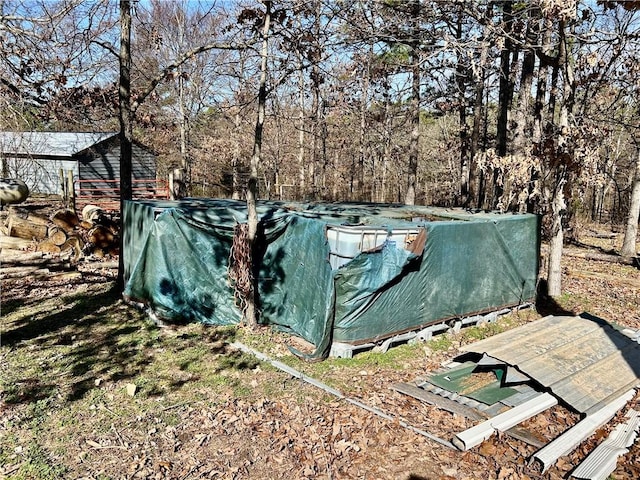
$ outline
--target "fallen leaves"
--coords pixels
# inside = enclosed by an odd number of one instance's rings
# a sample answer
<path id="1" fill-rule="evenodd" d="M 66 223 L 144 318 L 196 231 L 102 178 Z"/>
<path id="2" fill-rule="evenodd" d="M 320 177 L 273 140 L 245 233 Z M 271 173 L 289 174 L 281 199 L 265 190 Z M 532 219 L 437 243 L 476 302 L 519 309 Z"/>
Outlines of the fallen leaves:
<path id="1" fill-rule="evenodd" d="M 136 394 L 137 388 L 137 386 L 136 385 L 132 383 L 125 384 L 126 394 L 132 397 Z"/>
<path id="2" fill-rule="evenodd" d="M 230 478 L 347 479 L 430 478 L 464 480 L 534 480 L 563 478 L 607 433 L 599 432 L 543 475 L 526 463 L 535 448 L 503 434 L 466 453 L 447 449 L 401 427 L 399 423 L 383 419 L 339 399 L 335 399 L 269 369 L 256 367 L 244 378 L 240 372 L 232 380 L 252 393 L 236 399 L 232 388 L 199 386 L 200 391 L 190 390 L 195 377 L 182 371 L 176 379 L 188 386 L 174 392 L 162 391 L 164 398 L 151 396 L 146 384 L 135 374 L 115 382 L 108 368 L 91 370 L 83 378 L 90 388 L 85 397 L 70 405 L 78 407 L 77 421 L 82 431 L 67 429 L 68 437 L 52 435 L 42 447 L 51 453 L 59 445 L 54 438 L 72 438 L 65 444 L 63 456 L 51 459 L 63 463 L 69 471 L 67 478 L 96 477 L 157 479 Z M 329 373 L 337 386 L 347 385 L 352 396 L 414 426 L 446 439 L 472 425 L 469 420 L 388 390 L 393 382 L 409 382 L 439 367 L 440 363 L 455 353 L 434 351 L 426 344 L 419 350 L 421 358 L 406 360 L 392 368 L 361 363 L 356 367 L 343 367 Z M 640 329 L 640 293 L 627 282 L 612 281 L 615 275 L 637 280 L 637 270 L 572 258 L 572 267 L 563 280 L 577 311 L 588 311 L 624 325 Z M 47 410 L 70 408 L 64 401 L 66 391 L 58 387 L 54 403 L 31 402 L 32 392 L 43 391 L 41 382 L 22 377 L 11 386 L 16 390 L 15 399 L 24 404 L 2 405 L 0 428 L 10 431 L 10 424 L 22 427 L 34 422 L 29 412 L 39 405 L 46 405 Z M 549 442 L 577 421 L 577 415 L 559 407 L 528 421 L 526 427 Z M 35 305 L 70 288 L 50 282 L 3 286 L 3 298 L 37 297 Z M 32 439 L 19 438 L 6 452 L 6 464 L 0 467 L 0 475 L 10 476 L 23 467 Z M 628 480 L 640 478 L 640 453 L 636 445 L 620 462 L 613 478 Z M 179 338 L 181 349 L 205 341 L 213 328 L 193 335 L 173 335 L 171 347 L 161 344 L 173 330 L 163 332 L 150 349 L 175 348 Z M 84 319 L 89 327 L 78 339 L 68 338 L 76 349 L 89 345 L 96 326 Z M 44 349 L 41 343 L 30 342 L 28 355 L 35 356 Z M 208 347 L 223 352 L 225 344 L 217 340 Z M 572 271 L 594 271 L 597 275 L 571 276 Z M 278 392 L 266 392 L 265 385 L 278 384 Z M 68 375 L 60 377 L 60 383 L 79 379 Z M 289 355 L 284 344 L 277 351 L 278 355 Z M 53 348 L 56 354 L 66 346 L 57 342 Z M 46 315 L 37 309 L 36 321 Z M 24 434 L 16 428 L 11 433 L 19 437 Z M 115 311 L 113 303 L 101 308 Z M 44 424 L 38 424 L 39 432 L 45 431 Z M 60 311 L 67 311 L 68 306 L 60 305 Z M 82 318 L 74 323 L 83 326 Z"/>

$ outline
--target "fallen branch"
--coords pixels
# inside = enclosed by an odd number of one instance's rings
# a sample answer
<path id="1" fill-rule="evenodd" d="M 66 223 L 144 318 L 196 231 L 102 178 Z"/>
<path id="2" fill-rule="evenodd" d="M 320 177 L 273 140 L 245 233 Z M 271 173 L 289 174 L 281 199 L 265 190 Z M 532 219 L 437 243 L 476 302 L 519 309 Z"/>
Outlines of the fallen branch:
<path id="1" fill-rule="evenodd" d="M 68 281 L 82 278 L 82 273 L 77 271 L 70 271 L 52 272 L 47 270 L 40 272 L 34 273 L 26 277 L 24 276 L 25 280 L 47 280 L 51 279 Z"/>
<path id="2" fill-rule="evenodd" d="M 41 269 L 37 266 L 26 266 L 24 267 L 6 267 L 0 268 L 0 279 L 6 279 L 23 277 L 31 274 L 49 272 L 47 269 Z"/>
<path id="3" fill-rule="evenodd" d="M 563 256 L 565 256 L 590 260 L 602 261 L 606 262 L 622 264 L 634 266 L 640 266 L 640 262 L 637 257 L 624 257 L 616 255 L 604 254 L 592 252 L 578 252 L 571 250 L 565 249 L 563 252 Z"/>
<path id="4" fill-rule="evenodd" d="M 96 262 L 83 262 L 78 264 L 78 268 L 81 270 L 86 270 L 107 269 L 118 269 L 118 261 L 104 261 L 102 262 L 98 261 Z"/>
<path id="5" fill-rule="evenodd" d="M 596 279 L 614 283 L 625 284 L 630 286 L 636 288 L 640 289 L 640 279 L 625 277 L 616 276 L 603 273 L 583 271 L 584 270 L 576 270 L 570 269 L 568 272 L 570 276 L 578 278 L 589 279 Z"/>
<path id="6" fill-rule="evenodd" d="M 616 233 L 600 233 L 591 231 L 588 235 L 593 238 L 606 239 L 613 239 L 617 237 L 619 235 Z"/>
<path id="7" fill-rule="evenodd" d="M 29 252 L 22 255 L 0 256 L 0 260 L 2 267 L 17 266 L 57 266 L 64 268 L 70 268 L 71 254 L 61 255 L 50 254 L 40 251 L 37 252 Z"/>

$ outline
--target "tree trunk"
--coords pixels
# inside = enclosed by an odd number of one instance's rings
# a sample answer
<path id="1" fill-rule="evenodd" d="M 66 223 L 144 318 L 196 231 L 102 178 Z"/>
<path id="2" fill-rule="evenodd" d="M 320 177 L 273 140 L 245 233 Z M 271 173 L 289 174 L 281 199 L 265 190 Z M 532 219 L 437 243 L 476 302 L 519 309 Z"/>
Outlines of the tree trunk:
<path id="1" fill-rule="evenodd" d="M 321 103 L 319 123 L 320 125 L 320 159 L 321 171 L 319 175 L 317 175 L 321 192 L 319 196 L 324 200 L 326 196 L 326 174 L 328 162 L 327 149 L 328 132 L 326 111 L 327 109 L 326 100 L 323 99 Z"/>
<path id="2" fill-rule="evenodd" d="M 254 258 L 258 225 L 257 205 L 258 189 L 258 170 L 261 159 L 261 152 L 263 132 L 265 117 L 265 109 L 267 94 L 266 84 L 267 74 L 268 41 L 270 26 L 272 1 L 266 0 L 264 2 L 266 8 L 262 36 L 260 81 L 258 99 L 258 108 L 254 139 L 254 145 L 250 168 L 250 174 L 246 196 L 248 213 L 248 244 L 250 255 L 249 268 L 253 271 L 249 272 L 252 282 L 252 287 L 247 300 L 246 309 L 244 313 L 244 322 L 251 328 L 255 328 L 258 322 L 257 315 L 257 289 L 256 280 L 253 274 Z"/>
<path id="3" fill-rule="evenodd" d="M 298 120 L 299 124 L 298 129 L 298 169 L 299 167 L 298 178 L 297 197 L 300 201 L 305 199 L 306 183 L 305 143 L 305 84 L 303 68 L 303 64 L 300 51 L 298 52 L 299 84 L 299 105 Z"/>
<path id="4" fill-rule="evenodd" d="M 566 181 L 564 178 L 564 171 L 559 171 L 560 178 L 557 179 L 556 186 L 552 195 L 551 207 L 552 223 L 549 244 L 549 257 L 547 277 L 548 291 L 549 296 L 556 297 L 561 295 L 561 262 L 564 236 L 563 235 L 562 221 L 563 213 L 566 208 L 564 197 L 564 185 Z"/>
<path id="5" fill-rule="evenodd" d="M 489 27 L 483 26 L 483 36 L 481 40 L 481 47 L 479 63 L 475 66 L 473 79 L 475 84 L 474 93 L 473 118 L 473 123 L 470 142 L 469 179 L 469 190 L 468 201 L 469 205 L 475 198 L 477 208 L 481 208 L 484 200 L 482 172 L 476 172 L 476 156 L 480 149 L 480 138 L 483 121 L 486 125 L 485 105 L 483 101 L 485 93 L 485 72 L 490 44 L 488 39 L 489 31 Z M 485 25 L 490 25 L 489 19 L 492 13 L 492 7 L 489 5 L 485 14 Z"/>
<path id="6" fill-rule="evenodd" d="M 467 105 L 465 93 L 468 79 L 467 74 L 468 69 L 466 63 L 467 62 L 461 52 L 457 52 L 457 67 L 456 76 L 458 100 L 459 105 L 458 110 L 459 125 L 460 157 L 459 200 L 458 205 L 468 205 L 469 199 L 470 165 L 471 165 L 469 139 L 469 129 L 467 123 Z M 456 42 L 462 43 L 463 25 L 463 7 L 461 3 L 456 23 Z"/>
<path id="7" fill-rule="evenodd" d="M 388 171 L 391 155 L 392 131 L 392 116 L 390 106 L 390 99 L 389 86 L 388 82 L 385 82 L 384 97 L 384 144 L 382 162 L 382 170 L 380 184 L 380 190 L 378 200 L 382 203 L 387 202 L 387 183 Z"/>
<path id="8" fill-rule="evenodd" d="M 515 130 L 513 142 L 513 152 L 520 158 L 528 162 L 531 157 L 531 136 L 533 129 L 533 116 L 531 110 L 532 99 L 531 94 L 535 69 L 535 46 L 538 42 L 539 19 L 532 9 L 527 23 L 526 36 L 526 42 L 520 81 L 520 89 L 518 97 L 518 103 L 514 114 Z M 529 203 L 537 173 L 530 163 L 528 178 L 519 178 L 515 180 L 518 191 L 514 192 L 518 199 L 518 211 L 522 213 L 528 211 Z"/>
<path id="9" fill-rule="evenodd" d="M 234 118 L 234 145 L 233 154 L 231 162 L 232 172 L 232 199 L 239 200 L 241 196 L 240 176 L 239 172 L 240 164 L 241 147 L 240 145 L 241 125 L 240 106 L 236 106 Z"/>
<path id="10" fill-rule="evenodd" d="M 311 73 L 312 99 L 311 113 L 312 117 L 311 132 L 310 159 L 308 177 L 308 198 L 312 200 L 316 200 L 317 190 L 317 173 L 316 171 L 318 163 L 319 125 L 320 93 L 319 74 L 319 66 L 314 62 Z"/>
<path id="11" fill-rule="evenodd" d="M 637 155 L 634 176 L 633 185 L 629 210 L 621 254 L 626 257 L 634 257 L 637 255 L 636 246 L 636 242 L 638 231 L 638 225 L 640 214 L 640 149 Z"/>
<path id="12" fill-rule="evenodd" d="M 503 6 L 504 40 L 504 45 L 501 51 L 500 58 L 498 109 L 496 151 L 498 156 L 503 157 L 507 155 L 508 129 L 508 117 L 512 96 L 512 88 L 510 79 L 511 65 L 511 57 L 513 45 L 511 38 L 513 23 L 512 9 L 513 5 L 513 1 L 504 1 Z M 496 206 L 503 193 L 503 186 L 500 181 L 500 178 L 503 173 L 499 168 L 494 168 L 493 177 L 493 189 L 492 208 Z"/>
<path id="13" fill-rule="evenodd" d="M 472 199 L 476 199 L 476 207 L 482 208 L 483 199 L 480 190 L 480 172 L 476 172 L 476 156 L 479 152 L 480 136 L 481 129 L 484 116 L 483 112 L 484 108 L 483 104 L 484 90 L 484 68 L 482 58 L 486 59 L 486 51 L 488 48 L 483 45 L 481 57 L 480 75 L 475 78 L 475 92 L 473 116 L 473 123 L 471 137 L 469 175 L 469 189 L 468 202 L 470 203 Z"/>
<path id="14" fill-rule="evenodd" d="M 184 92 L 184 82 L 185 80 L 181 74 L 178 78 L 179 86 L 179 102 L 180 124 L 180 144 L 181 164 L 181 168 L 183 171 L 183 192 L 181 192 L 181 197 L 185 197 L 189 195 L 188 191 L 191 185 L 190 164 L 188 156 L 188 149 L 189 127 L 188 119 L 185 107 Z"/>
<path id="15" fill-rule="evenodd" d="M 565 185 L 569 179 L 570 174 L 568 171 L 567 160 L 559 161 L 559 158 L 574 156 L 573 148 L 570 144 L 568 136 L 569 124 L 569 118 L 573 110 L 575 98 L 575 83 L 570 49 L 567 48 L 566 27 L 564 21 L 559 21 L 559 40 L 558 67 L 562 68 L 563 75 L 562 84 L 562 100 L 558 125 L 560 132 L 557 136 L 556 158 L 552 159 L 554 164 L 558 164 L 553 168 L 556 172 L 556 185 L 551 202 L 552 224 L 549 259 L 548 280 L 549 296 L 559 296 L 561 292 L 561 261 L 563 242 L 563 233 L 562 221 L 567 209 L 564 195 Z"/>
<path id="16" fill-rule="evenodd" d="M 119 116 L 120 130 L 119 134 L 120 144 L 120 205 L 121 219 L 124 211 L 125 201 L 132 199 L 132 119 L 130 79 L 131 61 L 131 52 L 130 48 L 131 36 L 131 5 L 130 0 L 120 0 L 120 46 L 119 63 L 120 67 L 119 82 Z M 117 285 L 121 291 L 124 287 L 124 252 L 123 235 L 120 236 L 119 263 Z M 121 231 L 125 230 L 121 226 Z"/>
<path id="17" fill-rule="evenodd" d="M 234 111 L 233 146 L 233 155 L 231 160 L 232 174 L 232 199 L 237 200 L 241 199 L 243 186 L 240 173 L 241 163 L 242 126 L 241 108 L 245 102 L 245 92 L 243 83 L 245 68 L 245 57 L 244 53 L 241 49 L 238 53 L 239 59 L 239 79 L 235 98 L 236 103 Z"/>
<path id="18" fill-rule="evenodd" d="M 321 2 L 317 1 L 315 4 L 315 8 L 313 24 L 313 35 L 311 75 L 312 97 L 312 109 L 313 121 L 312 125 L 311 158 L 309 177 L 310 197 L 314 202 L 318 197 L 318 174 L 320 162 L 320 152 L 323 146 L 323 137 L 322 120 L 323 114 L 321 106 L 321 85 L 323 81 L 323 75 L 321 71 L 319 63 L 322 57 L 320 42 L 321 14 Z"/>
<path id="19" fill-rule="evenodd" d="M 420 1 L 413 0 L 411 9 L 412 21 L 414 22 L 413 29 L 414 34 L 411 43 L 411 53 L 410 57 L 412 81 L 410 106 L 411 126 L 409 153 L 407 187 L 404 200 L 405 205 L 414 205 L 416 201 L 416 193 L 420 132 L 420 103 L 421 98 L 420 85 L 421 85 L 419 39 L 419 21 L 421 6 Z"/>
<path id="20" fill-rule="evenodd" d="M 367 57 L 366 71 L 363 76 L 362 81 L 362 92 L 360 100 L 360 120 L 359 129 L 358 160 L 354 174 L 355 178 L 353 200 L 362 200 L 364 193 L 364 169 L 366 153 L 366 140 L 367 122 L 366 118 L 368 107 L 369 79 L 371 57 Z"/>

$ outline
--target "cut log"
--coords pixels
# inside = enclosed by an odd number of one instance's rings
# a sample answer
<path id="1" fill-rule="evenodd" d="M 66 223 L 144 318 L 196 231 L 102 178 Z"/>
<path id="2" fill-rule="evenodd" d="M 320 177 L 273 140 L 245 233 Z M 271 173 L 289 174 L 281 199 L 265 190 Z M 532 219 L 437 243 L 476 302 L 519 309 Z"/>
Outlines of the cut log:
<path id="1" fill-rule="evenodd" d="M 67 235 L 64 230 L 58 227 L 50 227 L 48 231 L 48 237 L 51 242 L 57 246 L 61 246 L 65 243 L 67 239 Z"/>
<path id="2" fill-rule="evenodd" d="M 32 209 L 24 207 L 12 206 L 9 209 L 9 213 L 10 217 L 15 216 L 28 221 L 34 224 L 44 225 L 48 225 L 50 222 L 48 218 L 44 215 L 39 214 Z"/>
<path id="3" fill-rule="evenodd" d="M 43 271 L 41 272 L 35 272 L 25 277 L 28 280 L 44 280 L 69 281 L 82 278 L 82 273 L 77 271 L 61 271 L 57 272 Z"/>
<path id="4" fill-rule="evenodd" d="M 27 219 L 23 219 L 15 215 L 9 217 L 8 231 L 9 236 L 23 239 L 40 241 L 47 238 L 47 229 L 46 225 L 31 222 Z"/>
<path id="5" fill-rule="evenodd" d="M 71 264 L 69 262 L 56 265 L 27 265 L 7 267 L 0 267 L 0 278 L 21 278 L 19 277 L 37 273 L 65 272 L 75 270 Z"/>
<path id="6" fill-rule="evenodd" d="M 48 269 L 43 269 L 38 266 L 22 266 L 20 267 L 4 267 L 0 268 L 0 279 L 17 278 L 23 277 L 37 272 L 41 273 L 45 271 L 48 272 Z"/>
<path id="7" fill-rule="evenodd" d="M 75 227 L 79 225 L 80 221 L 77 215 L 71 210 L 64 209 L 56 211 L 52 216 L 51 220 L 55 225 L 67 232 L 71 232 Z"/>
<path id="8" fill-rule="evenodd" d="M 6 248 L 14 250 L 25 250 L 34 246 L 34 242 L 31 240 L 7 236 L 0 235 L 0 248 L 4 249 Z"/>
<path id="9" fill-rule="evenodd" d="M 11 261 L 12 259 L 30 255 L 32 253 L 36 253 L 42 256 L 42 252 L 31 252 L 24 250 L 2 247 L 4 248 L 0 248 L 0 265 L 4 265 L 7 260 Z M 15 240 L 20 240 L 19 238 Z M 0 242 L 1 245 L 1 239 Z"/>
<path id="10" fill-rule="evenodd" d="M 58 255 L 40 251 L 38 252 L 28 252 L 21 255 L 4 256 L 4 252 L 0 258 L 2 263 L 2 267 L 13 267 L 36 266 L 60 269 L 66 269 L 71 268 L 71 255 L 67 254 Z"/>
<path id="11" fill-rule="evenodd" d="M 88 222 L 92 224 L 99 223 L 99 219 L 104 215 L 103 209 L 95 205 L 88 204 L 84 207 L 82 211 L 82 220 Z"/>
<path id="12" fill-rule="evenodd" d="M 0 263 L 2 266 L 17 265 L 21 265 L 30 264 L 25 262 L 37 261 L 41 261 L 44 257 L 44 252 L 28 252 L 17 250 L 6 249 L 2 249 L 2 251 L 0 254 Z"/>
<path id="13" fill-rule="evenodd" d="M 599 232 L 591 231 L 587 234 L 591 237 L 594 238 L 607 239 L 611 239 L 615 238 L 620 234 L 616 233 L 601 233 Z"/>
<path id="14" fill-rule="evenodd" d="M 53 243 L 51 240 L 47 239 L 40 242 L 37 246 L 37 250 L 43 252 L 58 254 L 61 253 L 61 247 Z"/>
<path id="15" fill-rule="evenodd" d="M 111 247 L 115 242 L 115 236 L 109 228 L 99 225 L 89 231 L 88 237 L 89 241 L 95 248 L 106 249 Z"/>
<path id="16" fill-rule="evenodd" d="M 72 251 L 76 259 L 80 257 L 82 253 L 85 243 L 78 235 L 70 235 L 65 242 L 61 247 L 61 251 L 64 252 L 68 251 Z"/>
<path id="17" fill-rule="evenodd" d="M 53 272 L 46 268 L 30 267 L 23 267 L 21 271 L 4 272 L 0 268 L 0 279 L 13 279 L 18 278 L 22 280 L 35 280 L 54 279 L 58 281 L 63 280 L 67 281 L 77 279 L 82 277 L 82 273 L 77 271 L 61 271 Z"/>

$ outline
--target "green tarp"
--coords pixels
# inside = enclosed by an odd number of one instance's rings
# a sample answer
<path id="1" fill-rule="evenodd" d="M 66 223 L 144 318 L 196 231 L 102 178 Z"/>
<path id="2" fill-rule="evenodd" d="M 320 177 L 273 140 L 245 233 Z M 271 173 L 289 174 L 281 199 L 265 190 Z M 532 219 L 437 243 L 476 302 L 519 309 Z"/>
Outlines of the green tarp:
<path id="1" fill-rule="evenodd" d="M 264 202 L 259 207 L 259 246 L 256 257 L 261 322 L 297 334 L 317 346 L 312 358 L 326 356 L 333 341 L 356 344 L 377 340 L 434 323 L 519 304 L 534 299 L 538 265 L 538 217 L 531 215 L 494 214 L 389 205 L 361 205 L 339 204 L 319 205 Z M 247 222 L 244 203 L 224 200 L 188 200 L 179 202 L 128 202 L 123 213 L 124 233 L 125 297 L 144 304 L 160 319 L 171 322 L 195 321 L 208 324 L 235 324 L 241 319 L 228 278 L 227 269 L 235 224 Z M 360 253 L 339 268 L 332 268 L 330 261 L 336 248 L 360 248 L 354 242 L 354 232 L 373 228 L 389 239 L 374 249 Z M 326 229 L 344 230 L 348 243 L 329 246 Z M 416 231 L 411 240 L 420 239 L 418 248 L 396 241 L 392 233 Z"/>
<path id="2" fill-rule="evenodd" d="M 503 386 L 504 370 L 498 368 L 492 369 L 478 369 L 477 363 L 467 362 L 444 373 L 433 374 L 428 377 L 429 382 L 446 390 L 460 394 L 491 406 L 519 392 L 515 389 Z"/>

